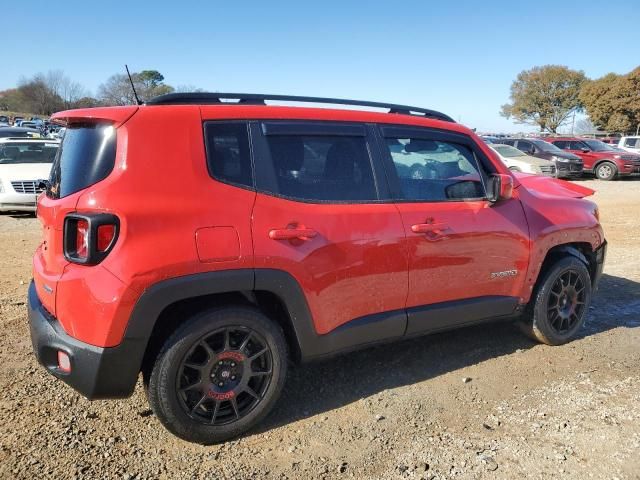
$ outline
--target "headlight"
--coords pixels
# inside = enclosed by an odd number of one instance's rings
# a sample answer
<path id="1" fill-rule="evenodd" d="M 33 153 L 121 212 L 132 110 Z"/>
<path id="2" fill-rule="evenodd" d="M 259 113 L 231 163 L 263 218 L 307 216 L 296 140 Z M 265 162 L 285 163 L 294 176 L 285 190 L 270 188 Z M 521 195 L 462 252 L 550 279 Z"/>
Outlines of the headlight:
<path id="1" fill-rule="evenodd" d="M 567 162 L 571 161 L 569 159 L 556 156 L 552 156 L 551 159 L 552 161 L 561 162 Z"/>
<path id="2" fill-rule="evenodd" d="M 614 155 L 613 158 L 616 159 L 620 159 L 623 157 L 620 155 Z"/>

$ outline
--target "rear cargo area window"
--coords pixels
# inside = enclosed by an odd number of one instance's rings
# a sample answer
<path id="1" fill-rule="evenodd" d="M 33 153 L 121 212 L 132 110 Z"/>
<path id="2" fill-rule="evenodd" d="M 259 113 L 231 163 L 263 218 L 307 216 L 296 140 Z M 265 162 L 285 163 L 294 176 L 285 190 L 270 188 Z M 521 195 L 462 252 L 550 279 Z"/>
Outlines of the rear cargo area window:
<path id="1" fill-rule="evenodd" d="M 216 122 L 206 122 L 205 127 L 205 133 L 208 169 L 211 176 L 216 179 L 224 182 L 253 188 L 253 179 L 247 126 L 245 122 L 226 123 Z"/>
<path id="2" fill-rule="evenodd" d="M 52 168 L 49 187 L 46 194 L 53 198 L 61 198 L 82 190 L 106 178 L 112 171 L 115 163 L 116 149 L 116 131 L 112 126 L 103 124 L 77 124 L 68 126 Z"/>

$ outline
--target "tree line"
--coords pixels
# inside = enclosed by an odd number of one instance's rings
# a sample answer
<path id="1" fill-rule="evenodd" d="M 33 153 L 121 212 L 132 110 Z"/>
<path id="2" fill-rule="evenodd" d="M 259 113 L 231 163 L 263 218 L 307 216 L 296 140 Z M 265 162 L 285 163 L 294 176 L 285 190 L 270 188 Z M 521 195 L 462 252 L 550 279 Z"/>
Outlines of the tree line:
<path id="1" fill-rule="evenodd" d="M 136 103 L 129 79 L 126 74 L 114 74 L 98 87 L 97 95 L 93 96 L 90 92 L 79 83 L 72 80 L 60 70 L 56 70 L 45 73 L 38 73 L 28 78 L 22 78 L 16 88 L 0 91 L 0 110 L 29 113 L 48 116 L 57 111 L 73 108 L 83 108 L 101 106 L 128 105 Z M 195 91 L 199 90 L 192 87 L 180 87 L 176 88 L 164 82 L 164 76 L 156 70 L 145 70 L 132 73 L 132 79 L 139 97 L 144 101 L 158 95 L 179 91 Z"/>
<path id="2" fill-rule="evenodd" d="M 640 127 L 640 66 L 626 74 L 610 73 L 598 79 L 588 79 L 582 71 L 577 71 L 561 65 L 537 66 L 519 73 L 511 85 L 510 102 L 502 106 L 501 115 L 507 118 L 513 118 L 516 122 L 535 125 L 542 131 L 556 133 L 559 128 L 569 122 L 575 113 L 586 113 L 592 125 L 600 130 L 611 133 L 634 134 Z"/>

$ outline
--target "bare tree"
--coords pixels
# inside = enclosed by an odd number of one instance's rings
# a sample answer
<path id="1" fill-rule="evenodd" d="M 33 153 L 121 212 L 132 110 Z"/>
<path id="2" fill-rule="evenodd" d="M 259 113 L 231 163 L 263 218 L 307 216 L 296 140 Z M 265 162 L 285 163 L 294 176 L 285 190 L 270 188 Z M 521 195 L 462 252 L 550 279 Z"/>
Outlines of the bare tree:
<path id="1" fill-rule="evenodd" d="M 48 72 L 44 80 L 51 91 L 62 99 L 64 109 L 73 108 L 79 99 L 91 96 L 88 92 L 80 83 L 72 81 L 69 77 L 67 77 L 61 69 Z"/>

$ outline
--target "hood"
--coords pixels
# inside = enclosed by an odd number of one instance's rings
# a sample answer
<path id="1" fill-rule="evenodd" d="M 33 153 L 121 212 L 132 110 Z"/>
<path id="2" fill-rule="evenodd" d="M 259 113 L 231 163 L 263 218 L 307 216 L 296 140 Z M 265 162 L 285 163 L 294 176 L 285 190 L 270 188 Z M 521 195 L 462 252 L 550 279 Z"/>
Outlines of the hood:
<path id="1" fill-rule="evenodd" d="M 0 179 L 9 181 L 26 180 L 33 180 L 48 179 L 51 171 L 52 163 L 21 163 L 19 164 L 0 164 Z"/>
<path id="2" fill-rule="evenodd" d="M 535 175 L 520 174 L 516 173 L 515 176 L 523 187 L 530 191 L 540 193 L 546 195 L 550 195 L 562 197 L 583 198 L 593 195 L 595 191 L 589 188 L 569 182 L 547 177 Z"/>
<path id="3" fill-rule="evenodd" d="M 578 156 L 572 153 L 564 151 L 560 151 L 562 152 L 546 152 L 557 157 L 569 159 L 569 160 L 582 161 L 581 157 Z"/>

